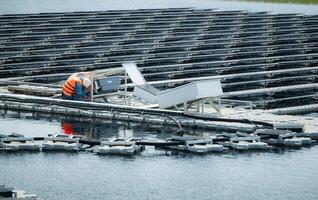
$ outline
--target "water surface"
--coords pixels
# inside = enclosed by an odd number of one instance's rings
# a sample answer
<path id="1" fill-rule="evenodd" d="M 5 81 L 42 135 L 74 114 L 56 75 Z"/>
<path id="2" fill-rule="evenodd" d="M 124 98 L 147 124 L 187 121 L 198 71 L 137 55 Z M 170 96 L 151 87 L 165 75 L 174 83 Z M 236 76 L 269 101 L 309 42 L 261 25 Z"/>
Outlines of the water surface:
<path id="1" fill-rule="evenodd" d="M 297 200 L 301 199 L 314 200 L 318 199 L 318 174 L 317 170 L 318 162 L 318 145 L 310 148 L 279 150 L 268 152 L 233 152 L 221 154 L 211 154 L 203 156 L 194 154 L 174 152 L 148 147 L 142 153 L 132 157 L 108 156 L 100 156 L 89 153 L 0 153 L 0 185 L 3 184 L 34 193 L 46 200 L 53 200 L 66 199 L 70 200 L 103 199 L 181 199 L 214 199 L 227 200 L 234 199 L 251 200 L 258 199 Z M 5 114 L 1 111 L 0 132 L 7 134 L 14 132 L 31 136 L 35 134 L 42 135 L 49 133 L 64 133 L 60 123 L 67 120 L 56 116 L 48 118 L 42 115 L 9 112 Z M 169 128 L 165 134 L 159 127 L 155 128 L 133 124 L 120 123 L 96 122 L 80 122 L 81 126 L 80 133 L 88 136 L 93 133 L 92 137 L 108 137 L 126 134 L 157 138 L 166 137 L 169 132 Z M 69 123 L 77 120 L 67 119 Z M 89 132 L 93 128 L 94 132 Z"/>
<path id="2" fill-rule="evenodd" d="M 265 11 L 275 13 L 293 13 L 314 14 L 318 14 L 318 5 L 290 4 L 291 3 L 280 4 L 260 2 L 248 2 L 233 0 L 115 0 L 117 1 L 111 0 L 0 0 L 0 14 L 14 14 L 37 13 L 60 12 L 89 11 L 119 10 L 136 9 L 168 8 L 184 7 L 188 7 L 206 9 L 229 10 L 245 10 L 255 12 L 260 12 Z"/>
<path id="3" fill-rule="evenodd" d="M 318 175 L 317 171 L 318 157 L 318 146 L 294 151 L 290 150 L 278 153 L 273 152 L 267 153 L 235 153 L 201 156 L 186 154 L 173 154 L 148 148 L 140 155 L 130 158 L 121 157 L 99 156 L 85 153 L 71 154 L 56 153 L 50 154 L 43 153 L 27 154 L 12 154 L 0 153 L 0 184 L 5 184 L 29 191 L 37 194 L 44 199 L 51 200 L 67 199 L 71 200 L 102 199 L 204 199 L 258 199 L 297 200 L 301 199 L 314 200 L 318 198 Z"/>

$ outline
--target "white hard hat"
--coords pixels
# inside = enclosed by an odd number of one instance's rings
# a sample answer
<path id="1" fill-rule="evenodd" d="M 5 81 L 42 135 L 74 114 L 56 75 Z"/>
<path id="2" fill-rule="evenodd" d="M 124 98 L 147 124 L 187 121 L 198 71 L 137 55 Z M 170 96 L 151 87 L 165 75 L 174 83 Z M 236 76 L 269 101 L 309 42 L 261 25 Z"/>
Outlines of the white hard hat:
<path id="1" fill-rule="evenodd" d="M 83 82 L 83 86 L 87 88 L 91 85 L 91 82 L 89 78 L 85 77 L 84 77 L 82 81 Z"/>

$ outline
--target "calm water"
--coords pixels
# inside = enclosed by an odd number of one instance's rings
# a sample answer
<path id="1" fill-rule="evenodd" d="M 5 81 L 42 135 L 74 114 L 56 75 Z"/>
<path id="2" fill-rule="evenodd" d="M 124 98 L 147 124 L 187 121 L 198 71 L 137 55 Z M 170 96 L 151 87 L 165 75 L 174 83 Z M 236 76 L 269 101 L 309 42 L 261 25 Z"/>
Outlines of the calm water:
<path id="1" fill-rule="evenodd" d="M 99 156 L 88 153 L 0 153 L 0 185 L 4 184 L 32 192 L 47 200 L 69 199 L 74 200 L 99 199 L 210 199 L 276 199 L 297 200 L 301 199 L 314 200 L 318 199 L 318 145 L 314 147 L 283 151 L 239 153 L 235 152 L 224 154 L 211 154 L 204 156 L 199 155 L 173 152 L 147 147 L 145 151 L 133 157 Z M 66 121 L 74 124 L 77 121 L 56 117 L 46 118 L 41 115 L 6 113 L 0 112 L 1 116 L 0 123 L 0 133 L 8 134 L 12 132 L 28 135 L 45 135 L 49 133 L 63 133 L 61 124 Z M 118 123 L 98 122 L 81 122 L 79 133 L 94 137 L 109 137 L 113 135 L 131 134 L 147 137 L 163 137 L 168 136 L 159 128 L 150 128 L 134 124 L 126 125 Z"/>
<path id="2" fill-rule="evenodd" d="M 44 0 L 0 0 L 0 14 L 34 13 L 53 12 L 62 12 L 85 11 L 108 10 L 138 9 L 165 8 L 185 7 L 202 8 L 209 8 L 221 10 L 245 10 L 257 12 L 262 11 L 277 13 L 293 13 L 314 14 L 318 14 L 318 5 L 281 4 L 265 3 L 245 2 L 234 0 L 115 0 Z"/>

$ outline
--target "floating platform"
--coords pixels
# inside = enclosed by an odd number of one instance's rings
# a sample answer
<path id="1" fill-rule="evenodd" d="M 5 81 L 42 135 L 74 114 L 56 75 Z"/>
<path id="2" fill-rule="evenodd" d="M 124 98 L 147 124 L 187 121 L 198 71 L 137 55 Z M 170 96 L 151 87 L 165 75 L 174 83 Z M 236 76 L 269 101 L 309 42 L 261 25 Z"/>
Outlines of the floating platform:
<path id="1" fill-rule="evenodd" d="M 66 135 L 56 135 L 58 136 L 41 137 L 37 138 L 18 136 L 20 137 L 0 137 L 0 150 L 7 151 L 7 152 L 24 151 L 33 151 L 37 152 L 42 151 L 51 151 L 76 152 L 81 150 L 82 146 L 79 142 L 80 138 L 75 137 Z"/>
<path id="2" fill-rule="evenodd" d="M 113 137 L 106 141 L 101 142 L 101 145 L 94 149 L 93 152 L 100 155 L 112 154 L 123 155 L 133 155 L 144 150 L 146 146 L 142 145 L 138 145 L 137 146 L 136 141 L 141 141 L 141 139 L 137 138 L 117 138 Z"/>
<path id="3" fill-rule="evenodd" d="M 222 118 L 222 116 L 218 116 L 207 118 L 186 112 L 180 111 L 169 110 L 148 108 L 144 108 L 137 106 L 120 105 L 116 104 L 72 101 L 40 97 L 33 97 L 25 95 L 6 94 L 0 93 L 0 97 L 5 101 L 0 102 L 0 108 L 4 109 L 26 111 L 47 113 L 56 114 L 60 114 L 81 117 L 95 118 L 139 122 L 153 124 L 172 125 L 176 126 L 176 120 L 182 127 L 192 127 L 203 128 L 211 130 L 253 132 L 256 128 L 256 124 L 263 125 L 271 125 L 260 122 L 236 119 L 232 119 Z M 171 120 L 168 116 L 175 118 L 175 120 Z"/>
<path id="4" fill-rule="evenodd" d="M 1 138 L 0 141 L 0 148 L 5 151 L 39 151 L 41 147 L 41 144 L 33 140 L 35 139 L 31 138 L 26 138 L 22 137 L 12 138 L 7 137 L 9 138 Z"/>
<path id="5" fill-rule="evenodd" d="M 113 154 L 124 155 L 133 155 L 144 150 L 146 145 L 147 146 L 161 147 L 162 148 L 203 154 L 217 152 L 227 152 L 228 149 L 241 150 L 269 150 L 274 148 L 270 146 L 287 147 L 296 147 L 309 146 L 315 144 L 318 140 L 314 140 L 309 137 L 301 136 L 294 132 L 284 130 L 266 129 L 259 129 L 250 134 L 240 132 L 234 133 L 228 133 L 224 132 L 221 134 L 212 135 L 208 137 L 202 137 L 184 134 L 179 136 L 175 135 L 165 139 L 154 139 L 150 140 L 146 138 L 136 138 L 132 137 L 126 138 L 114 137 L 107 139 L 97 140 L 99 139 L 88 140 L 80 136 L 60 135 L 55 136 L 27 138 L 23 137 L 4 137 L 0 138 L 0 151 L 10 152 L 25 151 L 75 152 L 86 151 L 101 155 Z M 37 144 L 27 144 L 31 141 Z"/>
<path id="6" fill-rule="evenodd" d="M 16 190 L 12 188 L 7 187 L 3 185 L 0 185 L 0 199 L 3 200 L 42 200 L 35 195 L 36 194 L 31 194 L 26 192 L 22 190 Z"/>
<path id="7" fill-rule="evenodd" d="M 43 146 L 42 147 L 42 151 L 62 151 L 77 152 L 81 150 L 81 145 L 79 142 L 79 138 L 72 138 L 71 136 L 65 135 L 57 135 L 59 136 L 52 137 L 48 137 L 44 138 Z"/>
<path id="8" fill-rule="evenodd" d="M 224 142 L 223 145 L 231 148 L 237 150 L 268 150 L 270 147 L 267 143 L 263 142 L 261 142 L 261 137 L 256 136 L 247 134 L 240 133 L 238 134 L 233 134 L 223 133 L 224 136 L 229 138 L 229 141 Z"/>
<path id="9" fill-rule="evenodd" d="M 299 147 L 307 145 L 310 145 L 315 142 L 315 141 L 310 138 L 306 137 L 297 137 L 297 133 L 286 130 L 274 130 L 262 129 L 258 129 L 260 130 L 256 130 L 255 134 L 258 135 L 264 139 L 268 144 L 273 145 L 283 145 L 293 147 Z"/>
<path id="10" fill-rule="evenodd" d="M 177 150 L 185 151 L 195 153 L 200 153 L 219 152 L 223 152 L 225 148 L 222 145 L 213 143 L 213 139 L 209 138 L 203 138 L 187 135 L 189 136 L 172 136 L 172 137 L 165 140 L 169 141 L 180 141 L 184 143 L 184 144 L 177 145 L 173 146 L 167 146 L 166 148 Z"/>

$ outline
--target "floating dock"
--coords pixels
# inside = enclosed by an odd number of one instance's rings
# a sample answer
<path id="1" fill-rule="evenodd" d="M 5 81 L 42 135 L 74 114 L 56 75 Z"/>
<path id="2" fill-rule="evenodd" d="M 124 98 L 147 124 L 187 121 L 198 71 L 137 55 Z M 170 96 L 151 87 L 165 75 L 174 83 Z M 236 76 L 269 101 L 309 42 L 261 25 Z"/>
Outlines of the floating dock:
<path id="1" fill-rule="evenodd" d="M 15 190 L 14 188 L 3 186 L 5 185 L 0 185 L 0 199 L 3 200 L 42 200 L 39 198 L 34 194 L 30 194 L 22 190 Z"/>
<path id="2" fill-rule="evenodd" d="M 162 139 L 135 138 L 131 137 L 123 138 L 114 137 L 105 139 L 85 139 L 80 136 L 68 135 L 61 135 L 45 137 L 36 137 L 28 138 L 21 136 L 17 137 L 13 136 L 2 135 L 0 138 L 0 151 L 9 152 L 29 151 L 38 152 L 73 152 L 88 151 L 100 155 L 114 154 L 121 155 L 133 155 L 144 150 L 146 146 L 151 146 L 180 151 L 183 151 L 202 154 L 220 152 L 228 152 L 229 148 L 235 150 L 270 150 L 275 147 L 280 148 L 285 147 L 283 148 L 310 146 L 316 144 L 318 139 L 317 137 L 310 137 L 287 130 L 263 129 L 259 129 L 249 134 L 240 132 L 232 133 L 224 132 L 220 134 L 213 134 L 209 136 L 199 137 L 201 136 L 188 135 L 184 133 L 178 135 L 174 135 L 170 138 Z"/>

